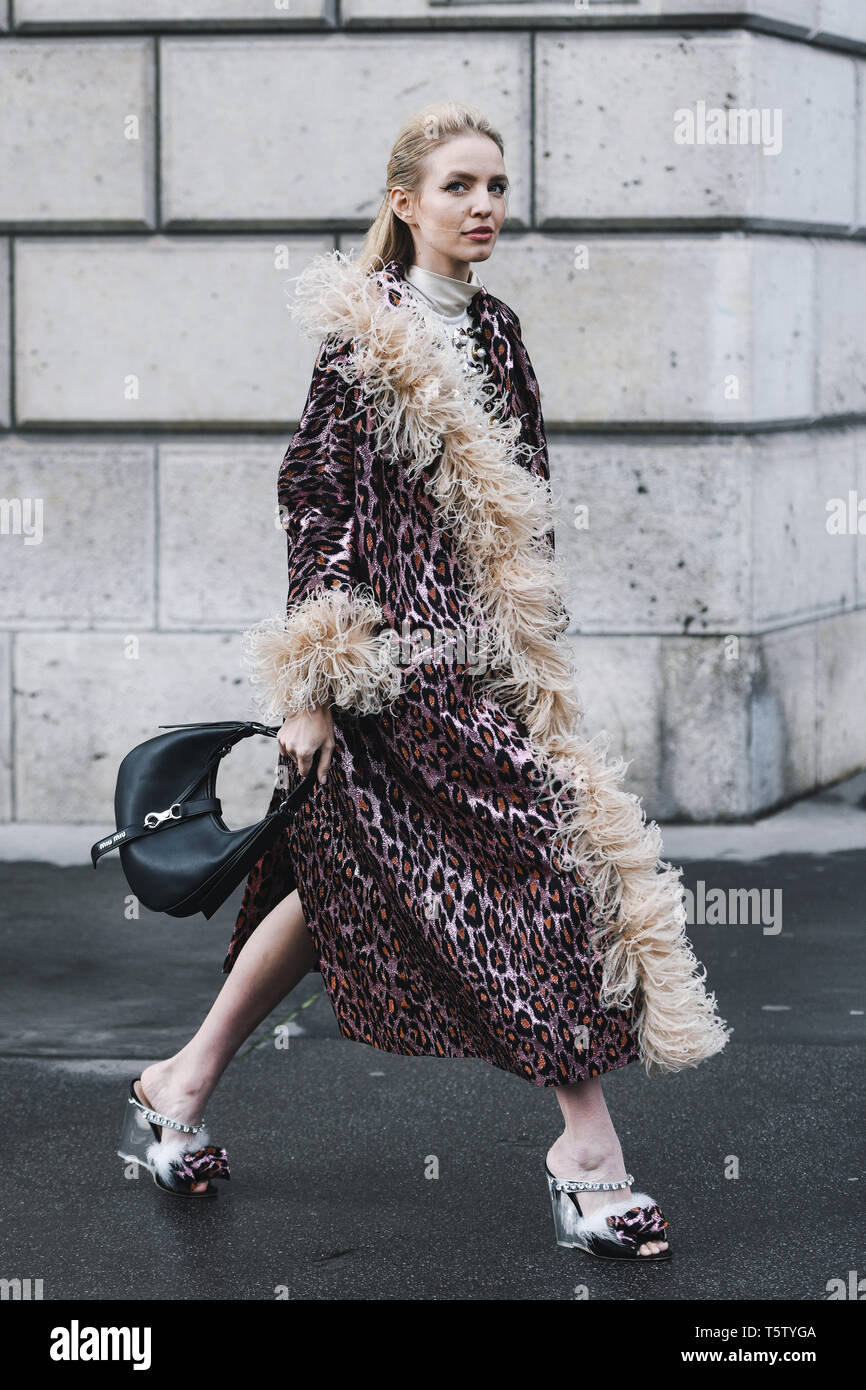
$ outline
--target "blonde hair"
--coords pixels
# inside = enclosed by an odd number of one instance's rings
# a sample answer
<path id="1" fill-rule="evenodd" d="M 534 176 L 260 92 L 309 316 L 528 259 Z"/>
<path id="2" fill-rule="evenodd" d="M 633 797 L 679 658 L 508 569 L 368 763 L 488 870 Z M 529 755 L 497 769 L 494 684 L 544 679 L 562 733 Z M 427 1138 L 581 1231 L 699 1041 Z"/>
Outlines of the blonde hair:
<path id="1" fill-rule="evenodd" d="M 456 101 L 446 100 L 431 104 L 414 113 L 399 130 L 388 161 L 386 176 L 386 190 L 376 218 L 366 233 L 357 261 L 361 268 L 371 271 L 397 258 L 407 269 L 415 262 L 415 249 L 410 228 L 394 212 L 390 203 L 390 193 L 396 186 L 414 192 L 422 184 L 426 171 L 425 162 L 430 154 L 456 136 L 474 131 L 490 138 L 504 155 L 504 142 L 500 133 L 477 108 Z"/>

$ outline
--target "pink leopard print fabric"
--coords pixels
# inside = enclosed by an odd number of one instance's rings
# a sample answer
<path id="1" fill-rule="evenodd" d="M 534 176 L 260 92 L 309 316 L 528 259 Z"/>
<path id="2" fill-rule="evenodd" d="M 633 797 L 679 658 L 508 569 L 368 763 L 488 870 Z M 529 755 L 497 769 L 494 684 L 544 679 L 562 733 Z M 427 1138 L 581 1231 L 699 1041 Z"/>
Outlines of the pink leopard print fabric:
<path id="1" fill-rule="evenodd" d="M 256 926 L 296 885 L 328 995 L 343 1036 L 394 1053 L 478 1058 L 543 1087 L 598 1076 L 639 1058 L 631 1008 L 599 1008 L 600 960 L 588 946 L 589 900 L 575 873 L 565 872 L 551 847 L 553 812 L 535 799 L 538 772 L 526 727 L 485 696 L 468 660 L 430 660 L 405 673 L 403 694 L 380 716 L 361 716 L 333 707 L 336 745 L 325 787 L 317 785 L 300 813 L 250 873 L 223 969 L 227 974 Z M 288 609 L 318 584 L 369 583 L 391 627 L 465 632 L 479 617 L 462 589 L 458 558 L 451 535 L 439 529 L 423 478 L 408 479 L 402 461 L 375 451 L 373 417 L 358 383 L 350 388 L 333 368 L 350 343 L 319 354 L 302 417 L 279 471 L 278 499 L 288 520 Z M 469 303 L 489 358 L 488 373 L 535 451 L 530 467 L 547 480 L 549 469 L 539 390 L 514 311 L 483 288 Z M 390 262 L 383 277 L 383 290 L 397 304 L 405 276 L 400 261 Z M 301 781 L 293 761 L 280 757 L 287 790 Z M 271 808 L 285 795 L 277 786 Z"/>
<path id="2" fill-rule="evenodd" d="M 190 1183 L 196 1183 L 215 1178 L 230 1180 L 230 1172 L 226 1150 L 210 1145 L 193 1152 L 185 1152 L 171 1164 L 173 1169 L 181 1179 L 188 1179 Z"/>
<path id="3" fill-rule="evenodd" d="M 660 1208 L 657 1204 L 650 1207 L 634 1207 L 622 1215 L 607 1217 L 607 1223 L 613 1233 L 622 1244 L 636 1249 L 645 1242 L 653 1240 L 668 1240 L 669 1223 L 664 1217 Z"/>

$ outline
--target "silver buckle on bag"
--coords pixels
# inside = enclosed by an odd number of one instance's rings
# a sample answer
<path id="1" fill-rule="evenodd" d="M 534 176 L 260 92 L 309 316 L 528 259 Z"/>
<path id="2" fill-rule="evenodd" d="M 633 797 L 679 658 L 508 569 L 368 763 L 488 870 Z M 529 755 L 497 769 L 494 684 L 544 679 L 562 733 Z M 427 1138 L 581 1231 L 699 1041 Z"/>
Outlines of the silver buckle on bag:
<path id="1" fill-rule="evenodd" d="M 150 828 L 154 828 L 166 821 L 172 819 L 180 819 L 182 813 L 180 803 L 175 803 L 165 810 L 160 812 L 153 811 L 145 815 L 144 822 L 145 827 Z"/>

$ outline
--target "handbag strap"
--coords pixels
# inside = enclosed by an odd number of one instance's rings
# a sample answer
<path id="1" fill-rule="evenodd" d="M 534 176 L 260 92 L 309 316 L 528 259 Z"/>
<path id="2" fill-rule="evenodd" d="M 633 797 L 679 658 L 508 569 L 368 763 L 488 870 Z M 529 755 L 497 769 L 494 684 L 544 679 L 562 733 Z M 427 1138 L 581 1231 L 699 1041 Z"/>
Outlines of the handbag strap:
<path id="1" fill-rule="evenodd" d="M 313 789 L 315 781 L 321 751 L 321 747 L 313 753 L 311 766 L 301 783 L 296 787 L 266 819 L 277 818 L 289 819 L 301 805 Z"/>
<path id="2" fill-rule="evenodd" d="M 98 859 L 115 848 L 141 837 L 155 833 L 168 825 L 213 811 L 220 813 L 222 804 L 218 798 L 208 798 L 196 801 L 181 803 L 180 798 L 164 811 L 148 813 L 158 818 L 152 825 L 138 823 L 119 830 L 105 840 L 95 843 L 91 850 L 91 857 L 94 869 Z"/>

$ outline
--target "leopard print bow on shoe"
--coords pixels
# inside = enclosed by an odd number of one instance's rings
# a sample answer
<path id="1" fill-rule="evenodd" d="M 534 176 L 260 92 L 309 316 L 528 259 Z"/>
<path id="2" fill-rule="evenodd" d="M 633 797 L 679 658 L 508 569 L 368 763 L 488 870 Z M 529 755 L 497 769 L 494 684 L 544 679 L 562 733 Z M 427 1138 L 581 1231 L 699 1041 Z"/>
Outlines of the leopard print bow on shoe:
<path id="1" fill-rule="evenodd" d="M 664 1217 L 660 1207 L 657 1203 L 650 1206 L 636 1206 L 619 1215 L 607 1215 L 606 1222 L 618 1240 L 635 1250 L 641 1245 L 650 1240 L 667 1240 L 666 1232 L 670 1224 Z"/>
<path id="2" fill-rule="evenodd" d="M 178 1177 L 186 1178 L 192 1183 L 198 1183 L 214 1178 L 230 1179 L 230 1172 L 226 1150 L 212 1145 L 208 1145 L 193 1152 L 184 1152 L 173 1162 L 172 1167 Z"/>

